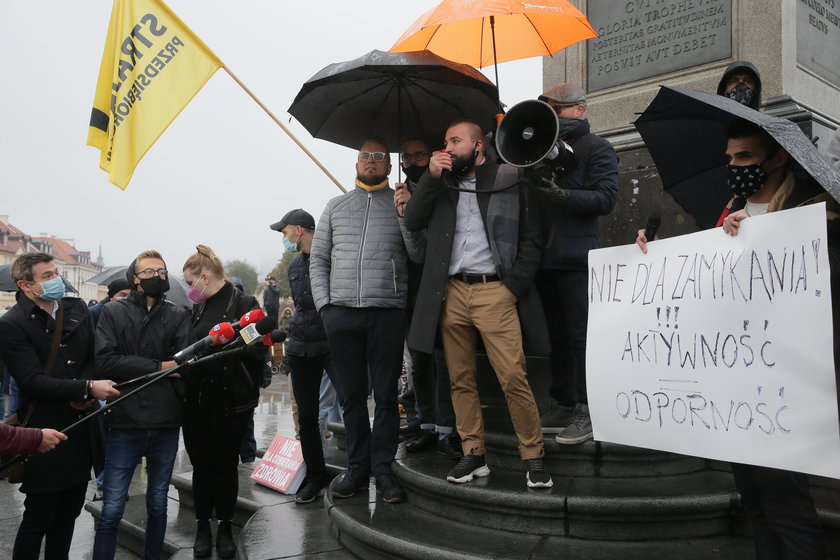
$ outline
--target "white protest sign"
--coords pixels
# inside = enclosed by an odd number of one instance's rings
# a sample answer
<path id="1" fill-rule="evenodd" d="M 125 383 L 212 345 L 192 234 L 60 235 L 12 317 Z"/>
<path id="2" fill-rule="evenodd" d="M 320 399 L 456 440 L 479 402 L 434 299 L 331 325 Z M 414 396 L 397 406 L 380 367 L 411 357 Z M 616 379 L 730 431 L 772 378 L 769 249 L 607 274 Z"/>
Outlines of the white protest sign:
<path id="1" fill-rule="evenodd" d="M 588 397 L 595 439 L 683 454 L 772 467 L 840 478 L 840 435 L 833 361 L 830 280 L 826 242 L 825 206 L 820 204 L 745 219 L 736 238 L 728 236 L 720 228 L 650 243 L 647 256 L 635 245 L 594 250 L 589 253 L 589 314 L 587 352 Z"/>

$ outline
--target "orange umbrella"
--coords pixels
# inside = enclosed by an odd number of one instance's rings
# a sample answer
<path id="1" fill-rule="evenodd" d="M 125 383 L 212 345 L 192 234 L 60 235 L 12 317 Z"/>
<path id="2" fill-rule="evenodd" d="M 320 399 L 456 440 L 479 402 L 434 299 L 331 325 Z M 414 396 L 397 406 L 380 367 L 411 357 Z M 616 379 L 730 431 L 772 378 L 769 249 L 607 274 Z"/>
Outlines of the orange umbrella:
<path id="1" fill-rule="evenodd" d="M 502 62 L 537 56 L 550 56 L 562 49 L 579 41 L 598 36 L 585 16 L 566 0 L 535 0 L 531 3 L 509 0 L 444 0 L 437 6 L 419 18 L 402 36 L 390 50 L 394 52 L 429 50 L 445 58 L 477 67 L 483 67 Z"/>

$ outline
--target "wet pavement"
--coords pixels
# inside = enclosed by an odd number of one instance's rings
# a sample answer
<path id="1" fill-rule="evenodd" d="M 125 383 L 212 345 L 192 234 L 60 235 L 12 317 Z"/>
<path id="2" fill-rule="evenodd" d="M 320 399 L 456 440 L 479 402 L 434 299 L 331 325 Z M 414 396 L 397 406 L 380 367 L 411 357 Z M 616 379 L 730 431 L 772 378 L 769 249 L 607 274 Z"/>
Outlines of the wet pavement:
<path id="1" fill-rule="evenodd" d="M 262 391 L 260 403 L 255 412 L 255 436 L 258 448 L 265 449 L 277 433 L 293 437 L 295 432 L 292 416 L 291 388 L 288 376 L 275 375 L 272 384 Z M 0 479 L 0 558 L 11 558 L 15 536 L 22 517 L 24 495 L 18 491 L 19 485 L 12 485 Z M 73 559 L 87 560 L 91 558 L 95 531 L 93 516 L 83 509 L 76 523 L 74 537 L 69 556 Z M 180 451 L 175 463 L 174 474 L 183 473 L 193 470 L 181 440 Z M 136 476 L 128 494 L 135 500 L 143 500 L 144 483 L 141 476 Z M 140 558 L 126 549 L 118 547 L 116 560 L 127 560 Z M 91 479 L 88 496 L 93 497 L 95 485 Z"/>

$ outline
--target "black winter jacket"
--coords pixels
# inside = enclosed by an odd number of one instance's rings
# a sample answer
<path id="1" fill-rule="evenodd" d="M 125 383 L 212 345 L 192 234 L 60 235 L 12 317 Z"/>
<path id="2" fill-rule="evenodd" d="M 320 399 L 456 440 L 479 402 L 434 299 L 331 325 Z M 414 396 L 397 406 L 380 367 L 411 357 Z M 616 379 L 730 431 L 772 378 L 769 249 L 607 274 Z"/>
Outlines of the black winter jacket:
<path id="1" fill-rule="evenodd" d="M 87 379 L 93 378 L 93 325 L 85 302 L 76 298 L 63 298 L 63 323 L 61 343 L 51 376 L 44 375 L 56 325 L 55 319 L 18 291 L 17 304 L 0 318 L 0 356 L 17 384 L 20 392 L 18 414 L 22 422 L 32 398 L 38 401 L 28 427 L 62 429 L 81 418 L 82 413 L 70 407 L 70 401 L 83 402 Z M 92 463 L 92 439 L 98 436 L 90 421 L 70 434 L 70 438 L 48 453 L 32 455 L 26 465 L 22 492 L 36 494 L 66 490 L 89 480 Z"/>
<path id="2" fill-rule="evenodd" d="M 290 321 L 286 350 L 287 354 L 303 357 L 323 355 L 329 352 L 326 333 L 320 316 L 316 310 L 311 289 L 309 268 L 311 256 L 307 253 L 301 253 L 293 259 L 288 268 L 288 273 L 295 309 L 295 313 Z"/>
<path id="3" fill-rule="evenodd" d="M 221 408 L 220 412 L 227 416 L 249 412 L 257 406 L 267 351 L 266 347 L 258 343 L 239 355 L 209 361 L 191 367 L 186 376 L 186 389 L 184 402 L 186 406 L 196 406 L 210 403 Z M 193 307 L 191 322 L 197 339 L 206 336 L 212 326 L 222 322 L 236 322 L 247 312 L 259 308 L 259 304 L 253 296 L 247 295 L 232 286 L 229 282 L 225 282 L 225 286 L 205 302 Z"/>
<path id="4" fill-rule="evenodd" d="M 116 300 L 104 306 L 96 331 L 95 358 L 97 377 L 122 382 L 160 370 L 161 362 L 171 360 L 178 351 L 185 348 L 195 341 L 189 318 L 189 313 L 183 308 L 161 299 L 148 311 L 145 298 L 142 293 L 133 290 L 126 300 Z M 157 382 L 117 405 L 111 410 L 109 421 L 110 427 L 124 429 L 155 429 L 179 427 L 181 423 L 181 406 L 182 380 L 175 378 L 167 378 Z"/>
<path id="5" fill-rule="evenodd" d="M 565 139 L 572 147 L 578 161 L 576 169 L 560 177 L 559 187 L 568 191 L 568 197 L 563 197 L 560 204 L 555 203 L 556 198 L 541 189 L 542 197 L 543 250 L 541 270 L 585 270 L 587 266 L 588 251 L 600 247 L 598 216 L 606 215 L 615 207 L 618 191 L 618 157 L 609 142 L 591 133 L 588 120 L 584 119 Z"/>

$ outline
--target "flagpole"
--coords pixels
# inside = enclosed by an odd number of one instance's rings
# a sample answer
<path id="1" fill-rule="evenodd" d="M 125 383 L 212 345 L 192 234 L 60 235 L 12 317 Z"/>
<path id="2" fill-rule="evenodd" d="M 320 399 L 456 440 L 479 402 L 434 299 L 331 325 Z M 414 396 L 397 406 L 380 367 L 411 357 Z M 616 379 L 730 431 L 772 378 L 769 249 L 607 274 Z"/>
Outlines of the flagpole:
<path id="1" fill-rule="evenodd" d="M 339 182 L 324 166 L 299 140 L 260 100 L 224 63 L 222 67 L 241 88 L 261 107 L 312 160 L 335 184 L 342 192 L 346 193 L 346 190 Z"/>

